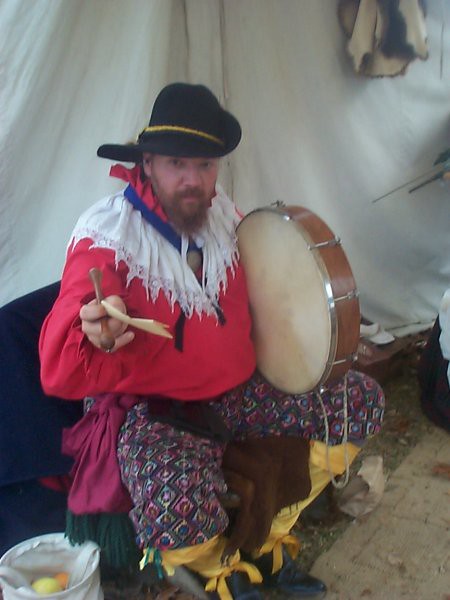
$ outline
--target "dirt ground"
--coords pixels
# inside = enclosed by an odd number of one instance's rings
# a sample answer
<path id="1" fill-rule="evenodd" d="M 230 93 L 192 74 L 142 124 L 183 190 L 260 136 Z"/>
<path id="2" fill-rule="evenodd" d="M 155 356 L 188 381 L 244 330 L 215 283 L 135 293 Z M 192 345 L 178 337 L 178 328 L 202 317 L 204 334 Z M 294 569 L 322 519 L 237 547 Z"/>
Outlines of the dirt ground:
<path id="1" fill-rule="evenodd" d="M 382 457 L 385 477 L 388 481 L 390 476 L 422 438 L 427 433 L 432 429 L 430 422 L 424 415 L 419 404 L 419 392 L 415 360 L 413 359 L 405 362 L 398 375 L 383 384 L 386 400 L 386 410 L 382 432 L 367 443 L 351 467 L 349 476 L 354 476 L 359 469 L 364 458 L 370 455 L 378 455 Z M 308 571 L 316 559 L 324 552 L 329 549 L 353 521 L 353 517 L 339 511 L 335 504 L 339 493 L 330 487 L 322 495 L 314 506 L 306 510 L 294 532 L 302 540 L 302 548 L 297 562 L 304 570 Z"/>

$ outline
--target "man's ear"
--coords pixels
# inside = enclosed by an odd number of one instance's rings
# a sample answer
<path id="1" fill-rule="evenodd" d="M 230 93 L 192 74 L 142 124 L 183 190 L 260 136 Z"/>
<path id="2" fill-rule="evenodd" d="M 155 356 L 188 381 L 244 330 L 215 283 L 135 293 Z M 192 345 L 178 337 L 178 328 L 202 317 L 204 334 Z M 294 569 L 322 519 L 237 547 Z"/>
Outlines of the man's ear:
<path id="1" fill-rule="evenodd" d="M 143 153 L 142 162 L 142 170 L 145 175 L 148 179 L 151 175 L 152 161 L 152 154 L 148 153 Z"/>

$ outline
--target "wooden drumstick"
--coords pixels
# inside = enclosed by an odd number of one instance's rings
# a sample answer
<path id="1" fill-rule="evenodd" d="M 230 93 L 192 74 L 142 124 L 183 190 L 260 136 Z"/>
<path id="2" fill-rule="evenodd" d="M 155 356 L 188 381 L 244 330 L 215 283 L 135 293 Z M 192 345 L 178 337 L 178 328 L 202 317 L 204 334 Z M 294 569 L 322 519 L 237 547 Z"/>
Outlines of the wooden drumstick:
<path id="1" fill-rule="evenodd" d="M 108 316 L 101 319 L 101 328 L 100 345 L 102 349 L 107 351 L 112 349 L 115 344 L 115 338 L 111 333 L 108 326 L 107 320 Z M 100 304 L 104 298 L 104 296 L 101 287 L 102 276 L 102 272 L 97 268 L 92 268 L 89 272 L 89 276 L 93 284 L 95 291 L 97 302 Z"/>

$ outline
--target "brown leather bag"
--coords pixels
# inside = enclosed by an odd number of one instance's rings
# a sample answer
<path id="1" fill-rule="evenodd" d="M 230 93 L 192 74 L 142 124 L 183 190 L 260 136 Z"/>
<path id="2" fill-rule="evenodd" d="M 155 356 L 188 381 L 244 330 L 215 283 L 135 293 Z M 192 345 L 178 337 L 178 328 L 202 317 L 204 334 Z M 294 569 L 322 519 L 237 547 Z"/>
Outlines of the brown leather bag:
<path id="1" fill-rule="evenodd" d="M 261 547 L 269 534 L 273 518 L 283 508 L 307 498 L 311 490 L 311 484 L 309 472 L 309 441 L 298 437 L 270 437 L 249 439 L 242 441 L 233 441 L 228 443 L 223 459 L 222 467 L 229 492 L 239 497 L 237 512 L 231 524 L 228 543 L 222 559 L 232 554 L 239 548 L 249 553 Z M 223 504 L 227 509 L 227 500 Z"/>

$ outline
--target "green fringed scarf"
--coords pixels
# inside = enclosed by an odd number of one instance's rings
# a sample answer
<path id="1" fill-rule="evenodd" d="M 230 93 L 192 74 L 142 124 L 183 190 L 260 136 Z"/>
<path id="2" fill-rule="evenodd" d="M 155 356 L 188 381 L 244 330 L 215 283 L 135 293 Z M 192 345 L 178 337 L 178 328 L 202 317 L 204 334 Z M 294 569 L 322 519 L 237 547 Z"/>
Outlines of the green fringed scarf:
<path id="1" fill-rule="evenodd" d="M 142 552 L 136 544 L 134 528 L 127 513 L 105 513 L 76 515 L 68 509 L 66 517 L 66 536 L 73 545 L 80 544 L 88 540 L 96 542 L 100 547 L 102 558 L 107 565 L 114 568 L 137 568 L 142 557 Z"/>

